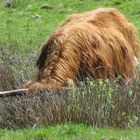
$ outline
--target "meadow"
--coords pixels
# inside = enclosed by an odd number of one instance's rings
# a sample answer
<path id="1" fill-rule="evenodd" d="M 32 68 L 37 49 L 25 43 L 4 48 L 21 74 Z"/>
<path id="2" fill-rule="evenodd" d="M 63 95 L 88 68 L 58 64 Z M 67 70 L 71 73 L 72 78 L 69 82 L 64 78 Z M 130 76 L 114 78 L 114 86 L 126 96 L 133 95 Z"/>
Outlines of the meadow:
<path id="1" fill-rule="evenodd" d="M 135 25 L 138 30 L 138 35 L 140 39 L 140 0 L 37 0 L 13 0 L 11 6 L 5 5 L 4 1 L 0 1 L 0 74 L 0 91 L 9 90 L 19 88 L 21 88 L 26 81 L 33 78 L 36 72 L 36 62 L 40 49 L 41 44 L 46 41 L 48 37 L 57 26 L 70 14 L 93 10 L 100 7 L 112 7 L 116 8 L 121 12 Z M 86 124 L 80 124 L 87 121 L 81 121 L 76 118 L 77 124 L 70 121 L 74 118 L 67 119 L 71 122 L 67 123 L 60 121 L 61 125 L 52 125 L 54 126 L 44 125 L 41 127 L 42 122 L 37 126 L 32 124 L 28 126 L 29 121 L 34 119 L 31 115 L 36 113 L 31 111 L 22 121 L 16 116 L 18 111 L 16 107 L 12 108 L 1 106 L 9 100 L 13 101 L 13 98 L 9 99 L 0 100 L 1 109 L 0 110 L 0 131 L 0 140 L 60 140 L 66 139 L 77 140 L 136 140 L 140 139 L 140 131 L 138 127 L 140 127 L 140 117 L 139 113 L 140 109 L 139 99 L 140 83 L 139 81 L 132 89 L 124 90 L 127 94 L 124 98 L 121 94 L 111 96 L 110 93 L 118 93 L 121 89 L 113 91 L 109 88 L 108 84 L 102 84 L 102 81 L 99 81 L 99 86 L 96 91 L 100 91 L 102 93 L 107 93 L 108 97 L 95 97 L 99 103 L 99 105 L 96 101 L 96 105 L 101 109 L 102 113 L 96 112 L 92 108 L 92 112 L 87 108 L 88 104 L 83 107 L 89 114 L 95 113 L 98 124 L 93 120 L 89 120 Z M 13 116 L 5 116 L 2 110 L 6 108 L 10 112 L 14 110 L 16 113 L 11 113 Z M 127 111 L 122 110 L 119 112 L 119 108 L 124 105 Z M 109 112 L 116 111 L 118 118 L 114 119 L 115 114 Z M 19 96 L 16 100 L 16 104 L 19 105 Z M 25 122 L 26 117 L 30 117 L 32 118 Z M 58 115 L 54 114 L 54 119 L 59 120 L 56 116 Z M 25 126 L 21 130 L 19 124 Z M 85 112 L 84 117 L 90 118 Z M 71 113 L 68 108 L 66 114 Z M 135 91 L 134 97 L 130 95 Z M 33 101 L 31 104 L 35 105 L 37 103 Z M 45 3 L 46 8 L 42 8 L 42 7 Z M 28 101 L 22 100 L 22 102 L 27 103 Z M 77 104 L 77 102 L 72 100 L 73 103 Z M 14 130 L 9 130 L 8 128 L 12 129 L 12 125 Z M 92 122 L 92 125 L 86 125 Z M 107 87 L 107 91 L 103 89 Z M 108 114 L 108 118 L 104 117 Z M 125 100 L 123 103 L 121 99 Z M 117 104 L 118 100 L 121 102 Z M 128 103 L 132 101 L 132 104 Z M 8 122 L 7 119 L 11 119 Z M 102 122 L 99 120 L 105 120 Z M 14 102 L 7 104 L 9 105 Z M 78 111 L 80 110 L 80 105 Z M 35 120 L 36 125 L 37 120 Z M 36 111 L 38 108 L 35 108 Z"/>
<path id="2" fill-rule="evenodd" d="M 81 124 L 65 124 L 61 125 L 57 125 L 52 127 L 46 127 L 34 129 L 27 129 L 14 131 L 0 130 L 0 139 L 3 140 L 139 140 L 140 138 L 140 134 L 139 129 L 122 130 L 118 129 L 104 128 L 100 128 L 92 127 Z"/>

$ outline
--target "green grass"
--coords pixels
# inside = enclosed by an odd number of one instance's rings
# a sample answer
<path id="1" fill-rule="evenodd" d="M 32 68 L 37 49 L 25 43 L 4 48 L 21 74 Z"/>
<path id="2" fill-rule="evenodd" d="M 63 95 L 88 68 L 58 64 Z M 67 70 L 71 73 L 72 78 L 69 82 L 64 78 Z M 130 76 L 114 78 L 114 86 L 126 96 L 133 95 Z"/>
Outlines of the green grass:
<path id="1" fill-rule="evenodd" d="M 32 50 L 36 52 L 41 44 L 46 40 L 51 33 L 67 15 L 69 15 L 73 13 L 77 13 L 87 11 L 89 11 L 99 7 L 114 7 L 121 11 L 123 13 L 135 24 L 139 31 L 140 31 L 140 24 L 139 20 L 140 16 L 140 7 L 139 9 L 140 1 L 138 0 L 98 0 L 72 0 L 74 1 L 68 0 L 47 0 L 47 3 L 52 6 L 54 8 L 49 10 L 45 9 L 40 9 L 40 6 L 45 3 L 46 3 L 45 0 L 37 0 L 39 1 L 32 0 L 26 1 L 28 0 L 14 0 L 15 2 L 15 7 L 11 8 L 8 8 L 4 6 L 3 1 L 0 1 L 0 44 L 6 46 L 7 46 L 13 50 L 18 50 L 26 52 L 30 52 L 30 50 Z M 40 18 L 36 18 L 36 14 L 40 16 Z"/>
<path id="2" fill-rule="evenodd" d="M 16 52 L 20 51 L 20 54 L 27 54 L 31 51 L 36 53 L 38 51 L 39 47 L 48 37 L 51 33 L 67 15 L 69 15 L 73 13 L 77 13 L 92 10 L 99 7 L 114 7 L 126 15 L 130 20 L 137 28 L 140 36 L 140 7 L 139 9 L 140 4 L 140 0 L 46 0 L 13 0 L 15 5 L 11 8 L 6 8 L 3 3 L 3 1 L 0 1 L 0 46 L 4 46 Z M 74 140 L 101 140 L 101 138 L 104 140 L 112 139 L 113 140 L 140 140 L 140 130 L 124 130 L 104 128 L 97 128 L 89 127 L 82 125 L 64 124 L 66 125 L 60 125 L 52 127 L 47 127 L 35 129 L 29 129 L 12 131 L 8 130 L 0 130 L 0 140 L 60 140 L 67 139 Z M 49 10 L 40 9 L 40 6 L 46 2 L 54 8 Z M 38 14 L 40 18 L 37 18 Z"/>
<path id="3" fill-rule="evenodd" d="M 138 129 L 133 130 L 129 129 L 130 130 L 125 130 L 106 128 L 98 128 L 88 127 L 84 125 L 69 124 L 65 124 L 63 125 L 59 125 L 51 127 L 30 129 L 19 130 L 15 131 L 5 130 L 0 130 L 0 140 L 102 140 L 139 140 L 140 138 L 140 130 Z"/>

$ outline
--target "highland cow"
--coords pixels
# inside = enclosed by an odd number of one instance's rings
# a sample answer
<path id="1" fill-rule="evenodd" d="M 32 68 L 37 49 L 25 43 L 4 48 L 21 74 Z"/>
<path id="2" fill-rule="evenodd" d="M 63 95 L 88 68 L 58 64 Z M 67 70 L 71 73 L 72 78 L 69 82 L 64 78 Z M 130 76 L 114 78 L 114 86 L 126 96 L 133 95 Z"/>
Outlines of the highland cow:
<path id="1" fill-rule="evenodd" d="M 91 76 L 95 79 L 103 78 L 104 79 L 111 79 L 120 76 L 125 80 L 130 80 L 136 73 L 136 65 L 138 49 L 139 44 L 136 35 L 136 30 L 133 24 L 126 19 L 123 14 L 112 8 L 99 8 L 99 9 L 89 12 L 79 14 L 75 14 L 67 18 L 52 34 L 47 41 L 42 47 L 41 53 L 39 57 L 37 62 L 37 66 L 39 70 L 38 75 L 37 82 L 29 82 L 28 87 L 29 89 L 44 88 L 58 88 L 67 86 L 67 80 L 70 79 L 76 83 L 80 81 L 84 81 L 87 76 Z"/>

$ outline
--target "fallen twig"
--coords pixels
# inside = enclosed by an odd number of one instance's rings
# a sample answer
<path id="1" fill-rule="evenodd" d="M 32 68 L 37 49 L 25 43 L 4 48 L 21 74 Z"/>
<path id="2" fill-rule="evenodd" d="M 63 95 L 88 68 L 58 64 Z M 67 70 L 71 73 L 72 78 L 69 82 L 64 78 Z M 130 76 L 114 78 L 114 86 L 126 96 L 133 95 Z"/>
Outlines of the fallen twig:
<path id="1" fill-rule="evenodd" d="M 11 96 L 22 95 L 27 93 L 28 91 L 28 89 L 17 89 L 17 90 L 3 91 L 0 92 L 0 97 Z"/>

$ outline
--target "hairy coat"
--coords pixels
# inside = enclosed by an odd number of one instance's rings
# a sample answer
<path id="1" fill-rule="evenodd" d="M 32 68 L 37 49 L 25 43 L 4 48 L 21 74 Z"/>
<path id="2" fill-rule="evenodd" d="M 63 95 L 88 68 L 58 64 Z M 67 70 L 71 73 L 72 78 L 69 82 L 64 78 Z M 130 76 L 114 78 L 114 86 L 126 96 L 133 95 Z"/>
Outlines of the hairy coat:
<path id="1" fill-rule="evenodd" d="M 41 53 L 37 62 L 37 65 L 39 69 L 38 78 L 38 82 L 31 82 L 28 87 L 32 89 L 40 87 L 61 87 L 66 86 L 66 80 L 71 79 L 75 82 L 83 80 L 88 76 L 91 76 L 96 79 L 101 78 L 107 79 L 105 78 L 111 79 L 119 75 L 128 80 L 135 75 L 136 71 L 135 61 L 137 56 L 138 48 L 138 43 L 136 35 L 136 30 L 134 26 L 125 18 L 123 14 L 112 8 L 99 8 L 99 9 L 92 11 L 79 14 L 75 14 L 67 18 L 52 34 L 47 41 L 42 47 Z"/>

